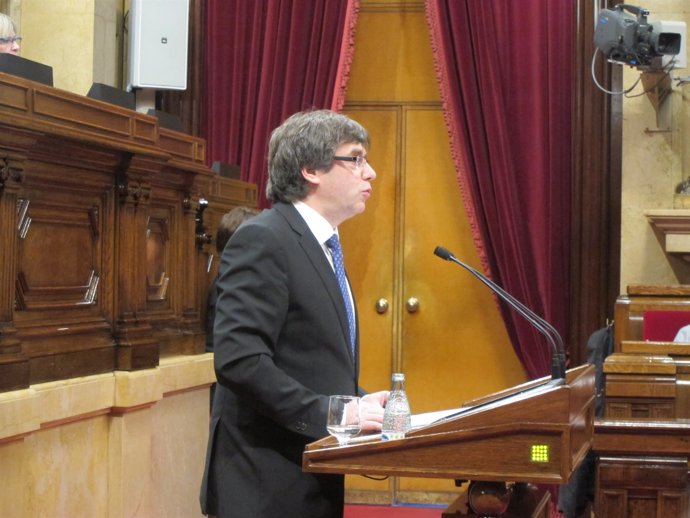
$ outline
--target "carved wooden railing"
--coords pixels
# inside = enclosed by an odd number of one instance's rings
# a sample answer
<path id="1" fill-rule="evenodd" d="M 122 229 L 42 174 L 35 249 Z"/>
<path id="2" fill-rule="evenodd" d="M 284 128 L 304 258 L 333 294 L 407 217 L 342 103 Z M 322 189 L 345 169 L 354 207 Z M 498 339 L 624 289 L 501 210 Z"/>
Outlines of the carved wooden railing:
<path id="1" fill-rule="evenodd" d="M 593 449 L 597 456 L 595 502 L 595 517 L 655 518 L 686 517 L 690 511 L 690 477 L 688 471 L 688 464 L 690 460 L 690 446 L 688 439 L 690 432 L 690 422 L 681 419 L 671 420 L 614 420 L 605 419 L 595 421 Z"/>
<path id="2" fill-rule="evenodd" d="M 2 73 L 0 73 L 0 314 L 0 391 L 24 388 L 30 384 L 116 370 L 138 370 L 157 366 L 161 354 L 192 354 L 204 351 L 203 313 L 206 289 L 214 271 L 208 268 L 211 251 L 210 239 L 197 240 L 200 224 L 206 236 L 211 236 L 222 213 L 237 205 L 256 206 L 256 186 L 244 182 L 219 178 L 205 164 L 205 140 L 159 127 L 157 118 Z"/>
<path id="3" fill-rule="evenodd" d="M 619 297 L 615 309 L 615 337 L 614 352 L 604 362 L 605 384 L 605 417 L 595 421 L 593 450 L 596 456 L 595 516 L 624 516 L 632 518 L 663 518 L 671 516 L 688 516 L 690 497 L 690 477 L 688 473 L 690 450 L 688 441 L 690 408 L 690 344 L 684 344 L 644 339 L 645 315 L 651 312 L 690 312 L 690 286 L 630 286 L 627 294 Z M 674 337 L 675 329 L 667 334 Z"/>

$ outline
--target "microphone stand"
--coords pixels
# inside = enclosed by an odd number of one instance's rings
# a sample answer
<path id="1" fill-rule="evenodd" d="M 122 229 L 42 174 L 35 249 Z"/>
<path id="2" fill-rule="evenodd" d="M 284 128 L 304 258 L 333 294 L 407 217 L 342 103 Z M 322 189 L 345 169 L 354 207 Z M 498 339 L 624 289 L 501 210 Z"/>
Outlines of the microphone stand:
<path id="1" fill-rule="evenodd" d="M 450 251 L 442 247 L 438 246 L 434 249 L 434 254 L 441 258 L 455 263 L 463 267 L 495 293 L 506 303 L 526 320 L 535 328 L 546 337 L 553 350 L 551 371 L 552 381 L 556 384 L 565 384 L 565 350 L 562 338 L 556 329 L 548 322 L 518 300 L 493 281 L 474 268 L 456 258 Z"/>

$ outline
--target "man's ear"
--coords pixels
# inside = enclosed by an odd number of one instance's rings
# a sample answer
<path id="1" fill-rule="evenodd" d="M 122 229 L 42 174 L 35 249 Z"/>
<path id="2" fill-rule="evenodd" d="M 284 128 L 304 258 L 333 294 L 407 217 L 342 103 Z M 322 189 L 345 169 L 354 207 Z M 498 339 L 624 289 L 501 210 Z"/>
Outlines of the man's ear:
<path id="1" fill-rule="evenodd" d="M 320 181 L 320 177 L 315 169 L 311 169 L 303 168 L 301 172 L 304 179 L 313 186 L 319 185 Z"/>

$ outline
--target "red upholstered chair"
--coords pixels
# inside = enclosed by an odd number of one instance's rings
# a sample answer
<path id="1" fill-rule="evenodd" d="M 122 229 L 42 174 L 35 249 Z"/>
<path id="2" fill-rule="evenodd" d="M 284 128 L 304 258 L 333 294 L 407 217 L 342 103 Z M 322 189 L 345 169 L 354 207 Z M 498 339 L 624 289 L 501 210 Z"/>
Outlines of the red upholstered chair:
<path id="1" fill-rule="evenodd" d="M 648 341 L 664 341 L 671 342 L 680 328 L 686 325 L 690 324 L 690 312 L 686 311 L 667 311 L 659 310 L 657 311 L 651 310 L 643 312 L 643 340 Z"/>

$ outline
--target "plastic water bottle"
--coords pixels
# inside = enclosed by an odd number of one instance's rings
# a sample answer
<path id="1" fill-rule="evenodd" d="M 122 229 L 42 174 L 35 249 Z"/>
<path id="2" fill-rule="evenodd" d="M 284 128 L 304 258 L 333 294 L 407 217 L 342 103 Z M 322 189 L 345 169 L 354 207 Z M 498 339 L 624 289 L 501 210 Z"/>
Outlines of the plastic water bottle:
<path id="1" fill-rule="evenodd" d="M 385 408 L 382 426 L 382 439 L 387 440 L 400 439 L 404 438 L 405 434 L 411 427 L 411 415 L 410 408 L 404 385 L 406 376 L 402 373 L 394 373 L 392 376 L 392 383 L 390 395 Z"/>

